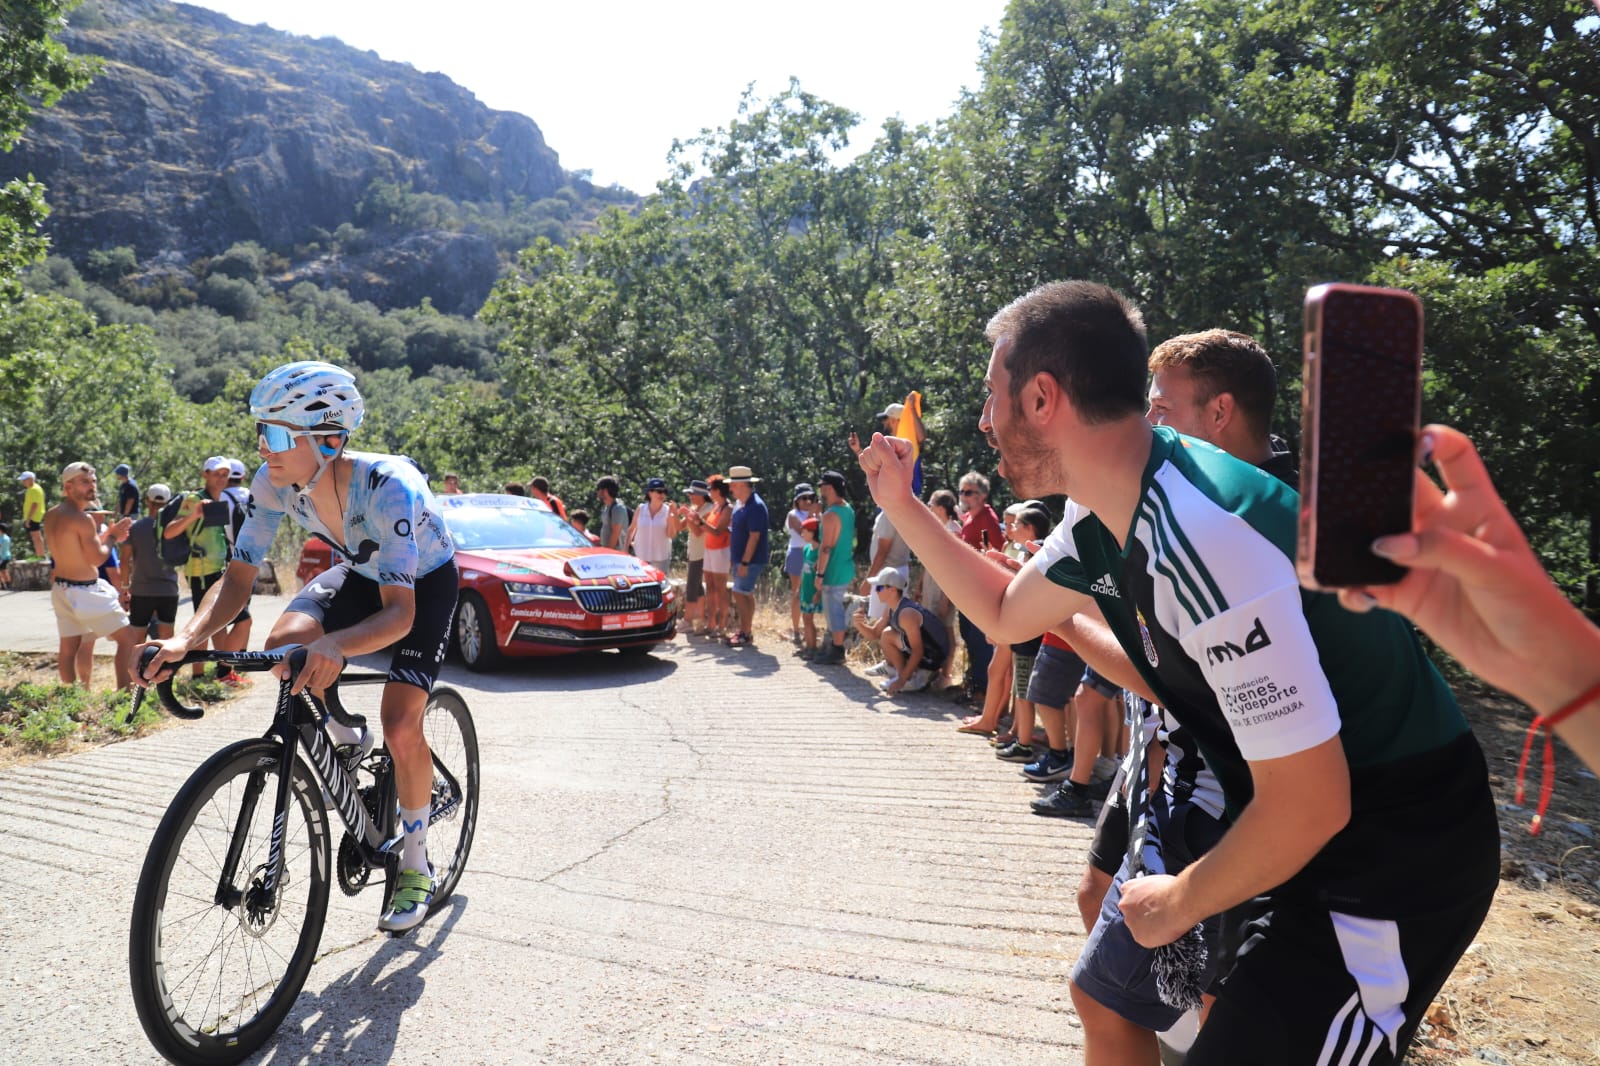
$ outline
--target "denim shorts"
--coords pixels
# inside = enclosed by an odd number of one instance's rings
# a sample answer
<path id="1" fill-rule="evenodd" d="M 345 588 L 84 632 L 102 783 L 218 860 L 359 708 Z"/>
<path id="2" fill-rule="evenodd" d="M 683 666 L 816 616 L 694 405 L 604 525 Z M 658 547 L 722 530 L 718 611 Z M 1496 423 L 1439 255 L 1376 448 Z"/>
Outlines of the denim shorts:
<path id="1" fill-rule="evenodd" d="M 1049 645 L 1043 645 L 1035 658 L 1025 697 L 1037 705 L 1058 709 L 1065 708 L 1074 695 L 1086 668 L 1084 662 L 1075 652 Z"/>
<path id="2" fill-rule="evenodd" d="M 1153 961 L 1156 953 L 1133 940 L 1118 905 L 1123 884 L 1130 878 L 1130 868 L 1125 858 L 1104 898 L 1098 919 L 1072 972 L 1072 982 L 1106 1008 L 1138 1026 L 1159 1032 L 1170 1029 L 1185 1012 L 1162 1001 L 1157 990 Z M 1207 948 L 1206 961 L 1198 978 L 1199 988 L 1209 988 L 1216 975 L 1218 917 L 1201 922 L 1202 939 Z"/>
<path id="3" fill-rule="evenodd" d="M 847 627 L 845 601 L 849 585 L 824 585 L 819 587 L 827 628 L 831 632 L 844 632 Z"/>
<path id="4" fill-rule="evenodd" d="M 761 575 L 767 566 L 765 562 L 736 565 L 733 572 L 733 581 L 732 588 L 734 592 L 744 595 L 753 595 Z"/>
<path id="5" fill-rule="evenodd" d="M 1086 666 L 1080 683 L 1107 698 L 1118 698 L 1121 694 L 1121 688 Z"/>

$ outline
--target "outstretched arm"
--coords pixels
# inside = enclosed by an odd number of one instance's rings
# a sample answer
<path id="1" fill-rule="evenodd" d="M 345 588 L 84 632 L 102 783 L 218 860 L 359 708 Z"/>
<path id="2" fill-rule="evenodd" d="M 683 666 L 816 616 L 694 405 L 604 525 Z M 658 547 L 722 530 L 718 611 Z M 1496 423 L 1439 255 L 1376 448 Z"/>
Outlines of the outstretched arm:
<path id="1" fill-rule="evenodd" d="M 1413 532 L 1377 540 L 1373 550 L 1410 570 L 1398 584 L 1341 591 L 1340 600 L 1349 610 L 1383 607 L 1405 615 L 1479 677 L 1521 699 L 1541 715 L 1550 715 L 1590 692 L 1588 704 L 1555 728 L 1589 766 L 1600 768 L 1600 674 L 1600 633 L 1553 583 L 1495 489 L 1477 451 L 1466 436 L 1448 426 L 1432 425 L 1425 428 L 1423 437 L 1444 482 L 1443 491 L 1419 470 L 1417 477 Z"/>
<path id="2" fill-rule="evenodd" d="M 937 516 L 911 493 L 910 441 L 875 434 L 870 445 L 862 451 L 860 461 L 873 495 L 912 550 L 958 608 L 979 630 L 998 643 L 1020 643 L 1033 639 L 1076 613 L 1095 610 L 1091 597 L 1052 583 L 1033 558 L 1016 575 L 1004 566 L 972 552 L 964 542 L 950 535 Z"/>

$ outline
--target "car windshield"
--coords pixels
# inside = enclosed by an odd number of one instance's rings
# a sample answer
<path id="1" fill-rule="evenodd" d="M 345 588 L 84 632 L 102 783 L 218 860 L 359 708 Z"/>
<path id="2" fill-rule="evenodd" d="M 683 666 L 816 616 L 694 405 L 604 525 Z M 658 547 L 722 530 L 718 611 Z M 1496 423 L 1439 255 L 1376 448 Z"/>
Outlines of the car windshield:
<path id="1" fill-rule="evenodd" d="M 458 550 L 590 547 L 590 542 L 574 528 L 550 512 L 522 505 L 478 505 L 448 507 L 445 512 L 446 525 Z"/>

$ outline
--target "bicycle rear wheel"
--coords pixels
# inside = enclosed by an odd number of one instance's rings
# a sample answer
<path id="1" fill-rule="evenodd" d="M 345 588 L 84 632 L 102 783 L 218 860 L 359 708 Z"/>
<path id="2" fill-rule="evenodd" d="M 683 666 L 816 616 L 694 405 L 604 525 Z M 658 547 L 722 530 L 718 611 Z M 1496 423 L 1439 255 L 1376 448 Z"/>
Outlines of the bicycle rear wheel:
<path id="1" fill-rule="evenodd" d="M 330 896 L 330 843 L 319 787 L 306 767 L 296 758 L 282 835 L 283 869 L 275 895 L 268 899 L 262 886 L 272 839 L 282 751 L 278 741 L 256 739 L 229 746 L 207 760 L 178 792 L 154 835 L 138 883 L 130 929 L 129 962 L 132 990 L 140 1022 L 156 1050 L 173 1062 L 198 1066 L 240 1062 L 265 1043 L 287 1015 L 305 982 L 319 943 Z M 238 856 L 232 876 L 223 881 L 231 846 Z"/>
<path id="2" fill-rule="evenodd" d="M 452 893 L 464 869 L 473 839 L 478 809 L 480 777 L 478 743 L 474 724 L 464 699 L 453 689 L 441 686 L 432 691 L 424 713 L 423 730 L 432 753 L 434 774 L 428 842 L 428 851 L 435 884 L 431 909 L 438 909 Z"/>

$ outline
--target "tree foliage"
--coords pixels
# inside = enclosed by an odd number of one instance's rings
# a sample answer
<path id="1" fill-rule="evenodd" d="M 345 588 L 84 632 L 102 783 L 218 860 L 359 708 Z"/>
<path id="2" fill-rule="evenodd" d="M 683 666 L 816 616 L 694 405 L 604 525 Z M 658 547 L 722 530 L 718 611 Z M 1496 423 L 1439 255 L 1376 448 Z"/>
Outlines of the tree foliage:
<path id="1" fill-rule="evenodd" d="M 846 467 L 843 426 L 868 424 L 875 409 L 919 384 L 917 368 L 894 362 L 877 334 L 883 295 L 894 282 L 893 252 L 902 236 L 924 230 L 915 199 L 895 188 L 892 145 L 881 146 L 867 162 L 837 165 L 832 160 L 858 119 L 852 113 L 793 86 L 767 102 L 746 95 L 732 124 L 677 147 L 675 174 L 638 213 L 604 215 L 597 232 L 563 249 L 542 241 L 525 253 L 518 275 L 500 285 L 483 316 L 508 331 L 504 373 L 511 412 L 504 429 L 514 454 L 584 481 L 616 469 L 636 475 L 701 476 L 735 462 L 747 463 L 782 481 L 814 476 L 820 466 Z"/>
<path id="2" fill-rule="evenodd" d="M 52 105 L 64 93 L 86 83 L 93 66 L 88 61 L 70 55 L 54 36 L 66 25 L 66 16 L 77 0 L 0 0 L 0 151 L 9 151 L 18 143 L 34 108 Z M 15 277 L 21 268 L 43 256 L 47 244 L 37 230 L 48 212 L 42 185 L 19 177 L 0 186 L 0 301 L 15 297 Z"/>

